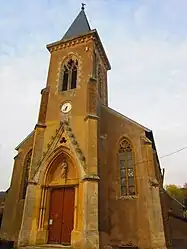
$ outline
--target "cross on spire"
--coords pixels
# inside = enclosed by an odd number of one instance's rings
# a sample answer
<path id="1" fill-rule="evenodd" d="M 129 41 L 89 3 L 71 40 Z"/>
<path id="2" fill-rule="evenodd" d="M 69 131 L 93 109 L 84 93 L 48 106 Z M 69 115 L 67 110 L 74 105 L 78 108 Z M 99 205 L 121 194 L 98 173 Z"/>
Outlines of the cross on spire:
<path id="1" fill-rule="evenodd" d="M 86 8 L 84 6 L 87 4 L 83 3 L 82 4 L 81 10 L 84 10 Z"/>
<path id="2" fill-rule="evenodd" d="M 83 3 L 82 2 L 82 6 L 80 11 L 78 15 L 65 34 L 62 39 L 69 39 L 73 37 L 75 37 L 88 33 L 91 29 L 86 16 L 84 9 L 85 4 Z"/>

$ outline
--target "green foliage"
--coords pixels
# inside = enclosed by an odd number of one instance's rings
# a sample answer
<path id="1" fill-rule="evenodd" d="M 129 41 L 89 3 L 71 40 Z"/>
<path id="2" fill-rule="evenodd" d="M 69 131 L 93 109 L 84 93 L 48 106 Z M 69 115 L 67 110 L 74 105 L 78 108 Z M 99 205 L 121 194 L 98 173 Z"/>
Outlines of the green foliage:
<path id="1" fill-rule="evenodd" d="M 183 187 L 183 188 L 187 189 L 187 182 L 186 182 Z"/>
<path id="2" fill-rule="evenodd" d="M 169 184 L 171 185 L 166 185 L 166 190 L 169 194 L 170 195 L 177 200 L 181 202 L 184 200 L 185 195 L 183 189 L 181 187 L 174 184 Z"/>

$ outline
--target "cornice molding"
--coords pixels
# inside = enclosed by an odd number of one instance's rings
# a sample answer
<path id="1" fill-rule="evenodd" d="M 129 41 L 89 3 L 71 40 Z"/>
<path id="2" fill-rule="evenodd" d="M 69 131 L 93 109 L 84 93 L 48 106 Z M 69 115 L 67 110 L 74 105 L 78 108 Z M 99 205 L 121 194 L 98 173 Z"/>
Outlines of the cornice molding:
<path id="1" fill-rule="evenodd" d="M 81 36 L 75 37 L 70 38 L 72 39 L 62 40 L 49 44 L 46 46 L 50 53 L 60 50 L 65 49 L 68 47 L 71 47 L 76 45 L 79 44 L 88 42 L 90 40 L 94 41 L 94 42 L 99 53 L 102 59 L 107 70 L 111 70 L 111 66 L 105 52 L 104 48 L 97 32 L 96 29 L 89 31 L 88 33 Z"/>
<path id="2" fill-rule="evenodd" d="M 75 37 L 71 39 L 67 40 L 62 40 L 49 44 L 46 46 L 47 48 L 50 52 L 51 53 L 55 51 L 62 50 L 62 49 L 66 49 L 67 47 L 71 47 L 76 45 L 78 44 L 85 43 L 92 39 L 93 34 L 86 34 L 86 35 L 78 37 Z"/>
<path id="3" fill-rule="evenodd" d="M 85 175 L 81 180 L 81 182 L 86 181 L 99 181 L 100 180 L 99 176 L 95 175 Z"/>
<path id="4" fill-rule="evenodd" d="M 39 123 L 35 125 L 35 129 L 38 128 L 46 128 L 47 126 L 43 124 L 39 124 Z"/>
<path id="5" fill-rule="evenodd" d="M 99 120 L 99 116 L 92 114 L 88 114 L 84 119 L 84 121 L 87 121 L 89 119 Z"/>

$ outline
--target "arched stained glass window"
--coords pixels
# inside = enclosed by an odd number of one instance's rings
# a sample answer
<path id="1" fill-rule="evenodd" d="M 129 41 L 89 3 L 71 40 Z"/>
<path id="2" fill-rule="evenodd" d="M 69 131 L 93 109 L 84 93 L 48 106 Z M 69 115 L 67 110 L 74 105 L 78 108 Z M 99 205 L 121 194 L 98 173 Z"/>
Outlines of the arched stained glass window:
<path id="1" fill-rule="evenodd" d="M 126 139 L 123 139 L 120 143 L 119 150 L 119 154 L 120 172 L 120 176 L 121 192 L 121 196 L 135 195 L 136 194 L 135 185 L 135 179 L 133 159 L 133 155 L 132 146 L 130 142 Z"/>
<path id="2" fill-rule="evenodd" d="M 63 67 L 62 84 L 62 91 L 66 91 L 67 90 L 76 88 L 77 84 L 77 72 L 78 64 L 78 60 L 74 60 L 70 59 L 68 61 Z"/>
<path id="3" fill-rule="evenodd" d="M 27 188 L 28 184 L 29 175 L 30 167 L 32 152 L 32 148 L 28 153 L 25 159 L 23 173 L 23 184 L 22 195 L 22 199 L 25 199 L 26 195 Z"/>

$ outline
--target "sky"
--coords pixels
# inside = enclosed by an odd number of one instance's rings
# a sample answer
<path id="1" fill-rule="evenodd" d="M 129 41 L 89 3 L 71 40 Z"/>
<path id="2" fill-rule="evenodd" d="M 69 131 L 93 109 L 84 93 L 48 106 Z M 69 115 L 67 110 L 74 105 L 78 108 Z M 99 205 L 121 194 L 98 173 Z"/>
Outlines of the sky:
<path id="1" fill-rule="evenodd" d="M 159 158 L 187 146 L 187 29 L 186 0 L 85 0 L 86 6 L 85 10 L 91 27 L 97 29 L 111 64 L 112 68 L 108 75 L 109 93 L 109 106 L 147 127 L 153 130 Z M 49 61 L 49 53 L 46 48 L 46 44 L 60 40 L 79 12 L 82 0 L 34 0 L 30 1 L 20 0 L 0 0 L 0 137 L 0 190 L 4 190 L 9 187 L 13 165 L 13 158 L 16 154 L 15 148 L 33 129 L 37 121 L 40 101 L 40 90 L 45 87 Z M 160 159 L 161 168 L 165 168 L 165 184 L 172 184 L 183 185 L 187 180 L 187 149 L 165 158 Z"/>

